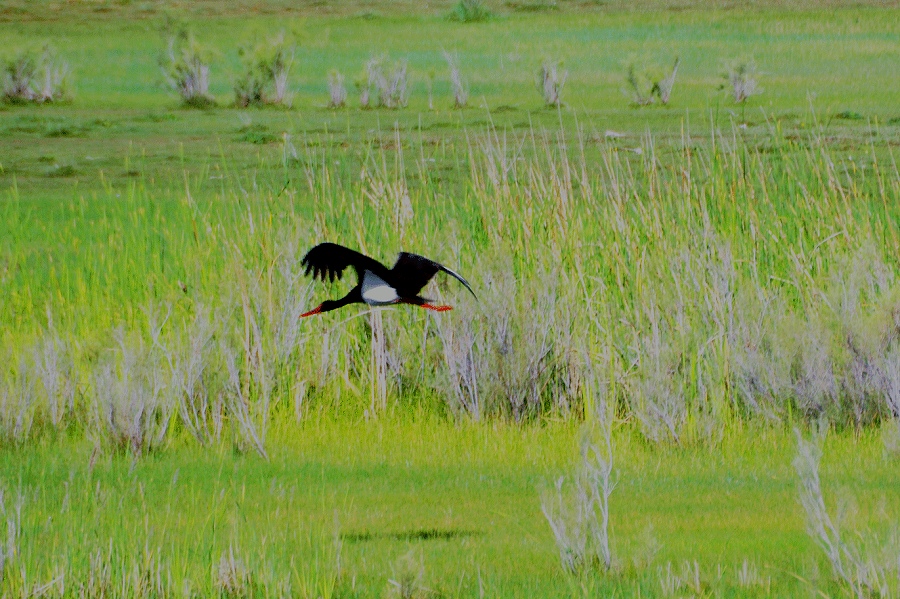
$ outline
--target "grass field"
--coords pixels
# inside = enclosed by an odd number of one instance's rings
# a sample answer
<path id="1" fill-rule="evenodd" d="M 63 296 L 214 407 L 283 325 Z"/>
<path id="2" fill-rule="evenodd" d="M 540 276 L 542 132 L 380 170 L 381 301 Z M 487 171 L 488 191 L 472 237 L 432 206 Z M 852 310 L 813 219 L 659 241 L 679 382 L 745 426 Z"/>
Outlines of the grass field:
<path id="1" fill-rule="evenodd" d="M 0 596 L 519 597 L 550 596 L 895 596 L 899 595 L 900 291 L 900 176 L 894 155 L 900 139 L 900 18 L 895 2 L 864 5 L 758 2 L 722 10 L 703 2 L 491 4 L 492 18 L 472 24 L 451 19 L 455 3 L 57 2 L 0 2 L 3 59 L 50 41 L 70 68 L 71 98 L 61 104 L 0 104 Z M 467 276 L 479 298 L 439 278 L 428 293 L 456 307 L 443 316 L 403 308 L 352 309 L 300 321 L 297 315 L 348 287 L 347 282 L 309 284 L 298 262 L 308 248 L 322 240 L 343 242 L 389 263 L 399 249 L 427 254 Z M 235 107 L 232 87 L 242 68 L 239 48 L 281 32 L 297 47 L 289 80 L 290 106 Z M 210 52 L 210 107 L 187 109 L 167 86 L 158 62 L 175 29 L 186 26 Z M 361 110 L 354 82 L 364 79 L 366 61 L 378 55 L 408 63 L 409 106 Z M 660 74 L 681 59 L 670 103 L 636 107 L 627 93 L 627 68 Z M 570 572 L 547 518 L 560 476 L 567 532 L 592 534 Z M 740 61 L 755 63 L 761 92 L 740 105 L 730 98 L 723 73 Z M 546 107 L 535 83 L 545 60 L 568 73 L 559 107 Z M 455 109 L 444 51 L 454 53 L 469 90 L 468 108 Z M 330 110 L 325 79 L 336 68 L 348 79 L 348 107 Z M 612 558 L 592 554 L 605 535 Z"/>

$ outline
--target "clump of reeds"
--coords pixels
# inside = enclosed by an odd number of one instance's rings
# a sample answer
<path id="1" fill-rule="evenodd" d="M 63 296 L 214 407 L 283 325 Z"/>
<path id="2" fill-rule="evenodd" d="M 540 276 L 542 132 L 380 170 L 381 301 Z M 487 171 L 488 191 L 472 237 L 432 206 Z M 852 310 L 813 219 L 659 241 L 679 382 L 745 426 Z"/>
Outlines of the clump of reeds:
<path id="1" fill-rule="evenodd" d="M 886 552 L 886 560 L 877 558 L 878 551 L 866 552 L 861 545 L 846 539 L 840 527 L 840 522 L 833 519 L 826 506 L 819 473 L 823 445 L 828 428 L 821 422 L 810 440 L 805 439 L 799 431 L 795 429 L 798 449 L 794 464 L 800 482 L 800 500 L 805 512 L 809 534 L 825 554 L 835 576 L 847 586 L 855 597 L 862 598 L 874 596 L 892 596 L 895 591 L 894 585 L 890 582 L 890 572 L 898 567 L 894 552 Z M 857 533 L 854 537 L 861 538 Z"/>
<path id="2" fill-rule="evenodd" d="M 662 105 L 666 105 L 669 103 L 680 63 L 680 58 L 676 57 L 671 70 L 664 76 L 655 82 L 651 90 L 657 97 Z"/>
<path id="3" fill-rule="evenodd" d="M 264 42 L 240 49 L 239 53 L 243 63 L 243 71 L 236 81 L 234 87 L 236 105 L 243 107 L 254 105 L 270 104 L 283 105 L 289 104 L 288 87 L 288 77 L 294 61 L 295 48 L 285 40 L 284 32 Z"/>
<path id="4" fill-rule="evenodd" d="M 465 23 L 480 22 L 488 20 L 492 15 L 484 0 L 459 0 L 451 14 L 452 19 Z"/>
<path id="5" fill-rule="evenodd" d="M 358 84 L 360 91 L 360 104 L 362 108 L 379 107 L 394 109 L 406 107 L 408 102 L 408 89 L 407 64 L 404 60 L 396 62 L 392 67 L 388 65 L 386 57 L 382 56 L 374 56 L 365 64 L 366 75 L 365 82 Z"/>
<path id="6" fill-rule="evenodd" d="M 8 506 L 6 499 L 7 488 L 0 486 L 0 521 L 4 526 L 0 527 L 0 534 L 6 537 L 0 536 L 0 581 L 4 580 L 6 570 L 14 564 L 19 555 L 19 549 L 22 530 L 22 511 L 24 504 L 24 497 L 21 488 L 18 492 L 14 504 Z"/>
<path id="7" fill-rule="evenodd" d="M 558 318 L 557 308 L 561 305 L 549 273 L 544 275 L 532 286 L 543 288 L 542 292 L 533 295 L 527 291 L 532 284 L 518 281 L 506 269 L 486 275 L 478 308 L 470 304 L 451 324 L 439 321 L 438 332 L 441 339 L 446 376 L 438 378 L 438 387 L 453 412 L 479 419 L 487 415 L 505 415 L 517 421 L 531 418 L 545 410 L 548 404 L 548 390 L 552 387 L 559 393 L 557 374 L 562 361 L 557 344 L 558 337 L 571 325 Z"/>
<path id="8" fill-rule="evenodd" d="M 680 58 L 676 58 L 671 70 L 666 73 L 656 73 L 657 69 L 652 69 L 646 73 L 638 69 L 637 65 L 630 63 L 626 68 L 626 81 L 628 85 L 628 94 L 635 106 L 646 106 L 658 101 L 665 106 L 670 100 L 680 62 Z"/>
<path id="9" fill-rule="evenodd" d="M 98 446 L 107 443 L 117 450 L 126 450 L 137 456 L 152 450 L 164 441 L 173 415 L 173 410 L 164 392 L 166 384 L 158 353 L 139 336 L 126 334 L 122 329 L 116 332 L 117 346 L 97 366 L 92 374 L 91 389 L 94 399 L 91 404 L 93 424 L 91 431 Z"/>
<path id="10" fill-rule="evenodd" d="M 754 61 L 750 60 L 748 61 L 737 61 L 730 65 L 724 77 L 726 81 L 726 85 L 735 103 L 743 103 L 752 96 L 761 93 L 758 82 L 758 71 Z"/>
<path id="11" fill-rule="evenodd" d="M 341 108 L 345 107 L 347 99 L 347 89 L 345 83 L 344 77 L 338 70 L 332 70 L 329 74 L 327 80 L 329 95 L 329 108 Z"/>
<path id="12" fill-rule="evenodd" d="M 448 66 L 450 73 L 451 90 L 453 95 L 455 108 L 463 108 L 467 106 L 468 100 L 468 90 L 463 80 L 457 59 L 446 50 L 443 54 Z"/>
<path id="13" fill-rule="evenodd" d="M 250 572 L 243 559 L 236 555 L 233 544 L 227 551 L 223 552 L 215 568 L 214 577 L 214 586 L 222 596 L 236 598 L 246 596 L 252 592 Z"/>
<path id="14" fill-rule="evenodd" d="M 53 46 L 47 44 L 40 50 L 23 50 L 3 63 L 2 84 L 2 95 L 5 102 L 12 103 L 45 103 L 58 102 L 67 98 L 69 93 L 69 68 L 67 63 L 61 59 Z"/>
<path id="15" fill-rule="evenodd" d="M 185 105 L 200 108 L 211 106 L 215 103 L 209 92 L 210 65 L 212 53 L 198 42 L 192 32 L 181 30 L 169 38 L 167 51 L 159 61 L 165 78 L 168 83 L 178 94 Z"/>
<path id="16" fill-rule="evenodd" d="M 568 76 L 568 72 L 561 70 L 561 63 L 550 61 L 545 61 L 540 68 L 538 75 L 538 89 L 546 106 L 557 107 L 561 106 L 561 95 L 563 87 Z"/>
<path id="17" fill-rule="evenodd" d="M 223 426 L 224 406 L 221 390 L 222 382 L 215 373 L 220 370 L 221 363 L 217 358 L 214 337 L 216 333 L 215 317 L 205 305 L 197 305 L 193 319 L 187 325 L 185 331 L 170 349 L 164 349 L 170 372 L 168 390 L 173 402 L 177 406 L 181 424 L 201 445 L 206 445 L 220 438 Z"/>
<path id="18" fill-rule="evenodd" d="M 596 412 L 588 416 L 591 420 L 582 433 L 579 464 L 572 478 L 573 489 L 565 492 L 566 478 L 561 476 L 556 482 L 554 491 L 545 491 L 541 498 L 541 507 L 555 538 L 563 568 L 570 573 L 577 573 L 587 568 L 595 567 L 608 571 L 612 566 L 613 559 L 609 536 L 609 499 L 615 487 L 612 436 L 613 407 L 608 392 L 608 387 L 601 378 L 591 374 L 587 392 L 595 395 Z M 593 372 L 593 366 L 586 367 Z"/>
<path id="19" fill-rule="evenodd" d="M 29 440 L 39 407 L 35 387 L 35 378 L 31 369 L 24 356 L 18 359 L 17 367 L 0 381 L 0 439 L 4 445 L 20 445 Z"/>

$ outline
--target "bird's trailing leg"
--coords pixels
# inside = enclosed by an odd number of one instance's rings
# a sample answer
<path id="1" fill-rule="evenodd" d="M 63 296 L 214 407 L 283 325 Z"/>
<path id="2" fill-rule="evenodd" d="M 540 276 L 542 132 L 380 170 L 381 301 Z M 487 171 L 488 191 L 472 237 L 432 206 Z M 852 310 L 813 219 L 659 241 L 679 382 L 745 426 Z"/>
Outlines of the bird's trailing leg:
<path id="1" fill-rule="evenodd" d="M 453 310 L 452 306 L 448 305 L 438 305 L 423 303 L 420 307 L 430 310 L 438 312 L 443 312 Z"/>

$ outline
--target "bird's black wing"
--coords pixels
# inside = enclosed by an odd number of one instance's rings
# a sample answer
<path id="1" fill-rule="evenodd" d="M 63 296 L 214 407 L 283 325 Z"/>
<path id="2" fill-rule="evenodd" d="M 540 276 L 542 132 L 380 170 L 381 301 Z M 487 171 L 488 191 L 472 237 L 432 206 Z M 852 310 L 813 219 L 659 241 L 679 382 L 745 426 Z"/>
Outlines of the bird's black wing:
<path id="1" fill-rule="evenodd" d="M 317 245 L 308 251 L 300 263 L 305 267 L 305 275 L 312 274 L 313 278 L 319 278 L 324 281 L 329 278 L 332 282 L 336 279 L 341 279 L 344 271 L 348 266 L 352 266 L 361 280 L 365 270 L 370 270 L 376 274 L 383 274 L 387 269 L 377 261 L 358 252 L 334 243 L 326 242 Z"/>
<path id="2" fill-rule="evenodd" d="M 392 281 L 401 297 L 415 297 L 437 272 L 442 271 L 457 279 L 475 296 L 470 284 L 459 274 L 434 261 L 419 255 L 405 252 L 401 252 L 391 271 Z"/>

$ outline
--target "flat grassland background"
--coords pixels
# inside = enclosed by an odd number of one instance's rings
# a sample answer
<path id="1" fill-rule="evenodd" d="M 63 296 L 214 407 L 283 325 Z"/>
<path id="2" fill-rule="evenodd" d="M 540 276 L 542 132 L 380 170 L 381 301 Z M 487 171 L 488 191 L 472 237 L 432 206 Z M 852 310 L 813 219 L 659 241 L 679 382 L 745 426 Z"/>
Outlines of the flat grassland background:
<path id="1" fill-rule="evenodd" d="M 458 22 L 452 2 L 43 1 L 0 1 L 4 58 L 50 41 L 71 69 L 71 101 L 45 105 L 0 104 L 0 430 L 0 593 L 4 596 L 793 596 L 899 592 L 897 434 L 900 414 L 897 282 L 900 184 L 894 153 L 900 141 L 900 16 L 896 2 L 511 2 L 486 5 L 494 14 L 484 22 Z M 307 248 L 326 239 L 357 247 L 388 263 L 400 248 L 430 256 L 468 276 L 480 298 L 476 303 L 440 279 L 428 291 L 457 306 L 446 316 L 399 308 L 358 316 L 355 308 L 298 323 L 297 314 L 347 289 L 348 281 L 308 286 L 297 263 Z M 609 427 L 617 484 L 609 499 L 612 568 L 590 563 L 577 574 L 567 574 L 541 507 L 560 476 L 574 473 L 597 427 Z M 289 81 L 290 107 L 234 108 L 232 87 L 242 68 L 240 48 L 282 33 L 296 48 Z M 808 526 L 795 467 L 796 437 L 829 422 L 821 466 L 825 505 L 845 534 L 837 546 L 849 573 L 843 579 Z M 210 53 L 212 107 L 187 109 L 167 86 L 159 65 L 172 31 L 187 27 Z M 373 55 L 408 64 L 410 98 L 403 109 L 359 109 L 356 89 Z M 635 107 L 628 96 L 627 68 L 664 74 L 677 56 L 680 64 L 670 104 Z M 738 105 L 730 98 L 725 73 L 741 62 L 756 64 L 761 93 Z M 538 69 L 547 61 L 567 73 L 560 107 L 546 107 L 536 85 Z M 469 90 L 468 108 L 453 108 L 445 51 L 455 55 Z M 336 68 L 348 80 L 348 107 L 328 109 L 327 75 Z"/>

